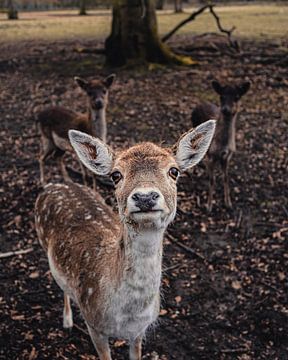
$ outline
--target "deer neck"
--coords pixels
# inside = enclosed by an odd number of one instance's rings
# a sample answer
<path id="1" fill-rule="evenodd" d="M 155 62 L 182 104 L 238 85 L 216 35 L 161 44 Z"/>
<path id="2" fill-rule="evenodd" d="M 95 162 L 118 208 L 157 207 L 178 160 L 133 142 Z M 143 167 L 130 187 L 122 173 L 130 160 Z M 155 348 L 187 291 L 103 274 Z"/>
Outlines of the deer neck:
<path id="1" fill-rule="evenodd" d="M 234 115 L 230 116 L 225 115 L 221 113 L 220 120 L 220 124 L 221 132 L 220 130 L 221 135 L 221 139 L 223 144 L 228 146 L 232 152 L 236 150 L 236 138 L 235 140 L 236 132 L 236 120 L 238 115 L 237 111 Z"/>
<path id="2" fill-rule="evenodd" d="M 126 279 L 132 286 L 146 288 L 152 288 L 156 291 L 160 287 L 162 263 L 163 237 L 164 233 L 164 229 L 154 229 L 136 230 L 124 224 L 123 235 L 123 248 L 125 267 L 127 271 L 126 274 Z"/>
<path id="3" fill-rule="evenodd" d="M 99 110 L 95 110 L 90 107 L 88 111 L 89 115 L 89 119 L 92 125 L 92 129 L 95 136 L 99 138 L 104 142 L 106 143 L 107 132 L 106 115 L 106 109 L 105 107 Z"/>

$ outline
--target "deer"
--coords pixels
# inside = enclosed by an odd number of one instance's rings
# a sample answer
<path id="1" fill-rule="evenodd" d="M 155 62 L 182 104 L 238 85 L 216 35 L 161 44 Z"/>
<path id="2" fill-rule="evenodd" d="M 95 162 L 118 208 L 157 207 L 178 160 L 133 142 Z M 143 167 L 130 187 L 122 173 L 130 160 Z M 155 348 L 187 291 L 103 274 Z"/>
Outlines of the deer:
<path id="1" fill-rule="evenodd" d="M 98 136 L 102 141 L 106 142 L 107 134 L 106 111 L 108 103 L 108 93 L 116 75 L 112 74 L 101 80 L 95 79 L 89 81 L 76 76 L 74 79 L 78 86 L 83 90 L 87 97 L 87 113 L 79 113 L 67 108 L 56 106 L 45 109 L 38 114 L 36 122 L 37 122 L 41 137 L 41 150 L 39 158 L 40 174 L 40 181 L 42 185 L 46 185 L 44 170 L 44 163 L 49 157 L 53 156 L 58 160 L 64 180 L 67 182 L 71 180 L 67 172 L 63 159 L 66 151 L 73 152 L 68 137 L 68 130 L 73 129 L 78 130 L 94 136 Z M 84 184 L 86 184 L 86 173 L 81 161 L 80 163 L 81 171 Z M 96 180 L 93 175 L 93 188 L 96 189 Z"/>
<path id="2" fill-rule="evenodd" d="M 39 195 L 35 204 L 35 225 L 39 240 L 47 255 L 51 273 L 64 294 L 63 327 L 72 329 L 73 317 L 70 300 L 72 299 L 79 307 L 100 360 L 112 360 L 108 341 L 109 337 L 129 340 L 129 360 L 140 360 L 142 340 L 146 331 L 157 319 L 160 307 L 160 291 L 164 232 L 176 215 L 177 181 L 180 174 L 187 169 L 196 165 L 204 156 L 210 144 L 215 128 L 215 120 L 210 120 L 191 130 L 181 137 L 174 148 L 165 148 L 149 142 L 137 144 L 123 150 L 114 151 L 100 139 L 76 130 L 69 130 L 69 137 L 71 144 L 79 158 L 88 169 L 100 176 L 110 176 L 115 186 L 115 195 L 118 206 L 118 216 L 105 202 L 99 193 L 86 186 L 74 183 L 48 184 Z"/>
<path id="3" fill-rule="evenodd" d="M 207 154 L 206 165 L 209 178 L 209 190 L 207 207 L 209 212 L 212 212 L 213 200 L 213 196 L 215 184 L 215 178 L 214 173 L 216 165 L 220 164 L 221 170 L 223 175 L 224 197 L 225 206 L 228 208 L 232 207 L 230 192 L 228 170 L 230 161 L 234 152 L 236 151 L 236 141 L 235 137 L 236 131 L 236 123 L 239 113 L 239 101 L 242 96 L 246 94 L 250 87 L 250 82 L 242 82 L 241 84 L 225 85 L 221 85 L 217 80 L 212 81 L 212 86 L 214 90 L 220 97 L 220 107 L 216 106 L 215 104 L 206 102 L 198 105 L 195 108 L 192 112 L 191 119 L 194 128 L 211 118 L 217 119 L 216 126 L 215 135 Z"/>

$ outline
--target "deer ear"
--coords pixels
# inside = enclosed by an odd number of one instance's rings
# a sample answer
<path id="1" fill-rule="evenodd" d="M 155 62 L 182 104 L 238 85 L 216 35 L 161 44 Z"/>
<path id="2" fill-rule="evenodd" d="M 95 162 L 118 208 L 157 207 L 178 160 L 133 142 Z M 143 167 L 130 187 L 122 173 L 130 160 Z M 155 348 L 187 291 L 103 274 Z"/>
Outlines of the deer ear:
<path id="1" fill-rule="evenodd" d="M 74 77 L 74 80 L 80 88 L 81 88 L 85 91 L 87 91 L 87 90 L 89 86 L 89 82 L 79 77 Z"/>
<path id="2" fill-rule="evenodd" d="M 222 87 L 220 83 L 218 81 L 214 80 L 211 83 L 212 86 L 215 92 L 220 95 L 222 94 Z"/>
<path id="3" fill-rule="evenodd" d="M 82 163 L 90 170 L 96 174 L 102 176 L 107 175 L 111 172 L 113 164 L 113 154 L 110 148 L 100 140 L 89 135 L 76 130 L 69 130 L 68 134 L 70 142 Z"/>
<path id="4" fill-rule="evenodd" d="M 104 85 L 108 88 L 110 88 L 114 81 L 116 76 L 115 74 L 111 74 L 103 80 Z"/>
<path id="5" fill-rule="evenodd" d="M 238 88 L 238 92 L 241 98 L 244 94 L 246 94 L 250 88 L 251 83 L 248 81 L 246 82 L 244 82 L 240 84 L 237 88 Z"/>
<path id="6" fill-rule="evenodd" d="M 178 144 L 176 150 L 176 160 L 182 172 L 194 166 L 202 160 L 207 151 L 209 147 L 214 134 L 216 124 L 216 120 L 209 120 L 195 128 L 194 130 L 192 129 L 185 134 L 179 139 Z"/>

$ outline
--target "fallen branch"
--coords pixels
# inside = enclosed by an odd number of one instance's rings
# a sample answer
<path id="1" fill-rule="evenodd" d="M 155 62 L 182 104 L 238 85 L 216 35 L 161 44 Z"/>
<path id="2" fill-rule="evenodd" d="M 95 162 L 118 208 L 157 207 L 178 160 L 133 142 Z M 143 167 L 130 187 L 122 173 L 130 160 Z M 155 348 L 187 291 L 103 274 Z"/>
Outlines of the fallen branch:
<path id="1" fill-rule="evenodd" d="M 0 258 L 5 258 L 18 255 L 26 254 L 31 252 L 35 249 L 31 248 L 27 248 L 29 249 L 25 249 L 16 251 L 12 251 L 4 253 L 0 253 Z"/>
<path id="2" fill-rule="evenodd" d="M 184 250 L 188 253 L 193 255 L 201 259 L 202 260 L 206 260 L 204 256 L 198 253 L 191 248 L 185 245 L 178 240 L 175 240 L 170 234 L 166 234 L 166 236 L 169 240 L 171 242 Z"/>

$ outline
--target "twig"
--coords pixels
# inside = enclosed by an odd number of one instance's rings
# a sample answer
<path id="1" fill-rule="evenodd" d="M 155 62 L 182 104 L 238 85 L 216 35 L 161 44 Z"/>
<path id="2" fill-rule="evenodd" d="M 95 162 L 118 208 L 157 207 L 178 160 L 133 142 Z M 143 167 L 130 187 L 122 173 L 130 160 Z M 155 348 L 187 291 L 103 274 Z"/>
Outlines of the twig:
<path id="1" fill-rule="evenodd" d="M 238 44 L 232 41 L 231 38 L 233 31 L 237 28 L 234 26 L 229 30 L 223 28 L 221 24 L 219 16 L 216 13 L 212 5 L 210 5 L 209 8 L 210 12 L 216 20 L 217 26 L 220 32 L 227 34 L 229 43 L 231 47 L 239 49 L 238 48 Z"/>
<path id="2" fill-rule="evenodd" d="M 26 254 L 31 252 L 35 249 L 31 248 L 27 248 L 29 249 L 25 249 L 16 251 L 12 251 L 4 253 L 0 253 L 0 258 L 5 258 L 13 256 L 18 255 Z"/>
<path id="3" fill-rule="evenodd" d="M 179 241 L 174 239 L 170 234 L 166 234 L 166 236 L 169 240 L 170 241 L 174 244 L 178 246 L 183 249 L 190 254 L 191 254 L 201 259 L 202 260 L 206 260 L 204 256 L 196 252 L 191 248 L 185 245 Z"/>
<path id="4" fill-rule="evenodd" d="M 235 349 L 225 349 L 219 351 L 222 353 L 241 353 L 249 351 L 249 349 L 245 348 L 239 348 Z"/>
<path id="5" fill-rule="evenodd" d="M 89 335 L 88 331 L 85 330 L 76 324 L 74 322 L 73 326 L 83 333 L 89 336 Z"/>

